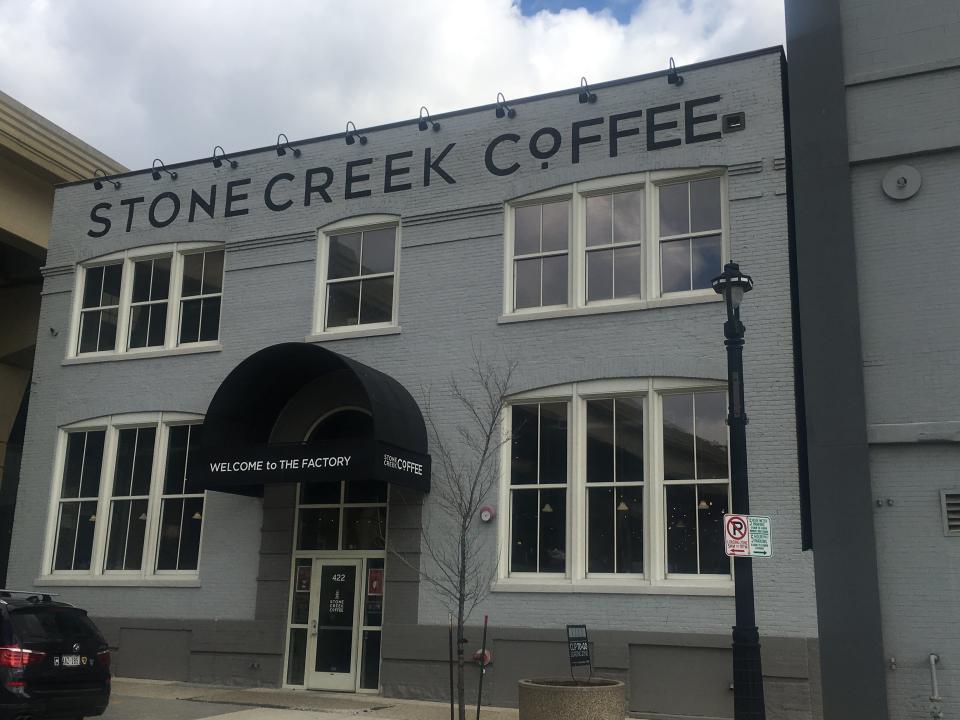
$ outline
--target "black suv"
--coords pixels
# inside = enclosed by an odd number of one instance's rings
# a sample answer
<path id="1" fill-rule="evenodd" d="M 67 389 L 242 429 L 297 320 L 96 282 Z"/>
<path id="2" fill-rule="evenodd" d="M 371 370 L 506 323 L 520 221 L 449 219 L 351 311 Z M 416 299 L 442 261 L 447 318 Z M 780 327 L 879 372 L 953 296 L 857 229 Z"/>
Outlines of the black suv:
<path id="1" fill-rule="evenodd" d="M 50 595 L 31 592 L 20 592 L 0 589 L 0 720 L 40 720 L 46 718 L 79 718 L 101 715 L 108 705 L 110 693 L 110 654 L 106 642 L 85 611 L 65 603 L 54 601 Z"/>

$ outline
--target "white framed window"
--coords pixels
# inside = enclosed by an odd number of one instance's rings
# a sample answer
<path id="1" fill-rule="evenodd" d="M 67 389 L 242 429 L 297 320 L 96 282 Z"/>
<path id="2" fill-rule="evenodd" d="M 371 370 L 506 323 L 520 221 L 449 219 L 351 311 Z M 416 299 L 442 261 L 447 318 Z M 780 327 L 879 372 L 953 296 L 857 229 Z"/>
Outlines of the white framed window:
<path id="1" fill-rule="evenodd" d="M 585 206 L 585 274 L 586 278 L 585 289 L 587 303 L 608 300 L 619 300 L 642 297 L 643 279 L 644 194 L 642 189 L 630 189 L 586 196 L 584 200 Z"/>
<path id="2" fill-rule="evenodd" d="M 224 251 L 220 250 L 182 252 L 182 279 L 180 285 L 180 305 L 178 339 L 178 345 L 216 341 L 219 339 L 224 257 Z"/>
<path id="3" fill-rule="evenodd" d="M 504 419 L 499 533 L 500 553 L 497 588 L 542 590 L 730 593 L 732 586 L 732 564 L 723 551 L 722 517 L 730 508 L 726 391 L 720 382 L 663 378 L 644 378 L 574 383 L 513 397 Z"/>
<path id="4" fill-rule="evenodd" d="M 183 413 L 135 413 L 95 419 L 61 428 L 58 445 L 43 565 L 43 576 L 97 582 L 120 578 L 146 582 L 161 576 L 198 577 L 205 493 L 191 470 L 197 463 L 201 439 L 202 417 Z"/>
<path id="5" fill-rule="evenodd" d="M 218 346 L 223 279 L 224 250 L 222 244 L 180 243 L 138 248 L 116 253 L 80 264 L 77 269 L 72 329 L 67 358 L 90 358 L 140 355 L 185 348 L 200 348 Z"/>
<path id="6" fill-rule="evenodd" d="M 511 575 L 526 573 L 564 573 L 566 568 L 567 538 L 566 532 L 568 468 L 567 459 L 569 402 L 518 403 L 511 406 L 511 446 L 509 474 L 510 539 L 509 570 Z"/>
<path id="7" fill-rule="evenodd" d="M 570 211 L 570 199 L 552 198 L 547 201 L 517 206 L 514 210 L 513 257 L 514 303 L 516 310 L 568 305 L 568 266 Z"/>
<path id="8" fill-rule="evenodd" d="M 665 183 L 658 186 L 658 237 L 660 256 L 660 284 L 662 293 L 686 292 L 711 289 L 711 281 L 722 269 L 723 246 L 722 191 L 720 177 L 709 177 L 687 181 Z"/>
<path id="9" fill-rule="evenodd" d="M 333 335 L 370 333 L 398 327 L 400 228 L 398 217 L 378 215 L 351 218 L 320 229 L 318 240 L 317 285 L 314 318 L 314 334 L 318 337 Z"/>
<path id="10" fill-rule="evenodd" d="M 503 320 L 644 308 L 678 303 L 712 301 L 716 298 L 709 281 L 721 272 L 723 262 L 729 255 L 729 243 L 726 178 L 721 167 L 680 171 L 655 171 L 584 181 L 516 199 L 505 205 L 505 271 Z"/>

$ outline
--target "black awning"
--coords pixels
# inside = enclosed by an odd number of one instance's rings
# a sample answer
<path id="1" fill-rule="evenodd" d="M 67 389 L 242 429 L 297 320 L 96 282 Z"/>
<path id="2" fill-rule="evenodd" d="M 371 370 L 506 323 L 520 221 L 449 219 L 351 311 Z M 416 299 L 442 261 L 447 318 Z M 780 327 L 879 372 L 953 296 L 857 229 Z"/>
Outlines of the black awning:
<path id="1" fill-rule="evenodd" d="M 299 481 L 380 480 L 427 492 L 430 485 L 430 465 L 425 424 L 417 403 L 401 384 L 388 375 L 322 347 L 301 343 L 285 343 L 266 348 L 245 359 L 224 379 L 210 403 L 203 426 L 202 468 L 197 468 L 206 489 L 261 496 L 264 484 Z M 373 430 L 370 436 L 306 443 L 270 443 L 272 430 L 283 409 L 304 387 L 330 376 L 333 385 L 346 369 L 356 381 L 371 415 Z"/>

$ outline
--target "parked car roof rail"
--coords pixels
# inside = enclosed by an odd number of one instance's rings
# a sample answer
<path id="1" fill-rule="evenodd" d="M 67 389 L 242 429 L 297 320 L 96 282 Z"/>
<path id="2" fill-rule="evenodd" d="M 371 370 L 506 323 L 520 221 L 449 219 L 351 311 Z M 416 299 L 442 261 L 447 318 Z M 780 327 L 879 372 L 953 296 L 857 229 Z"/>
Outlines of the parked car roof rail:
<path id="1" fill-rule="evenodd" d="M 27 596 L 24 599 L 28 602 L 53 602 L 53 597 L 57 597 L 58 593 L 54 593 L 31 591 L 21 591 L 17 590 L 0 588 L 0 598 L 11 598 L 15 595 Z"/>

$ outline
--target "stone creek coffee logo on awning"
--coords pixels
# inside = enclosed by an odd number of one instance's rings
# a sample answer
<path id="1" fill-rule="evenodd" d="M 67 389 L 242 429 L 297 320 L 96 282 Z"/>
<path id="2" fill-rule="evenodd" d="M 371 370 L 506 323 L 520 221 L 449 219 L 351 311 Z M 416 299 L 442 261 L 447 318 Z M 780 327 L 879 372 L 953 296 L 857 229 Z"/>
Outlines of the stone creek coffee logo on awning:
<path id="1" fill-rule="evenodd" d="M 423 464 L 397 457 L 388 453 L 384 453 L 383 458 L 384 467 L 388 468 L 412 473 L 419 476 L 423 476 Z"/>
<path id="2" fill-rule="evenodd" d="M 278 482 L 322 482 L 366 480 L 376 479 L 384 481 L 419 486 L 429 478 L 430 468 L 429 456 L 377 442 L 371 439 L 343 439 L 335 442 L 315 443 L 287 443 L 268 445 L 250 445 L 228 448 L 204 450 L 205 457 L 197 460 L 196 471 L 205 477 L 207 489 L 236 485 L 266 484 Z"/>
<path id="3" fill-rule="evenodd" d="M 339 167 L 317 166 L 294 173 L 277 173 L 258 186 L 250 176 L 207 187 L 161 192 L 149 198 L 143 195 L 124 198 L 117 203 L 101 202 L 90 208 L 91 227 L 86 234 L 94 238 L 104 237 L 117 226 L 130 233 L 135 223 L 146 219 L 153 228 L 161 229 L 177 223 L 193 223 L 199 218 L 231 218 L 247 215 L 256 201 L 272 212 L 284 212 L 295 205 L 308 207 L 315 203 L 333 204 L 334 199 L 348 201 L 371 196 L 376 188 L 386 194 L 409 191 L 417 187 L 458 184 L 450 168 L 464 150 L 454 141 L 441 148 L 426 147 L 417 158 L 412 150 L 352 160 Z M 489 175 L 507 177 L 522 169 L 549 169 L 551 162 L 568 161 L 575 166 L 591 146 L 611 158 L 627 153 L 635 153 L 721 139 L 716 103 L 722 98 L 719 94 L 660 106 L 574 121 L 568 128 L 542 127 L 526 136 L 510 132 L 492 138 L 475 157 Z"/>

